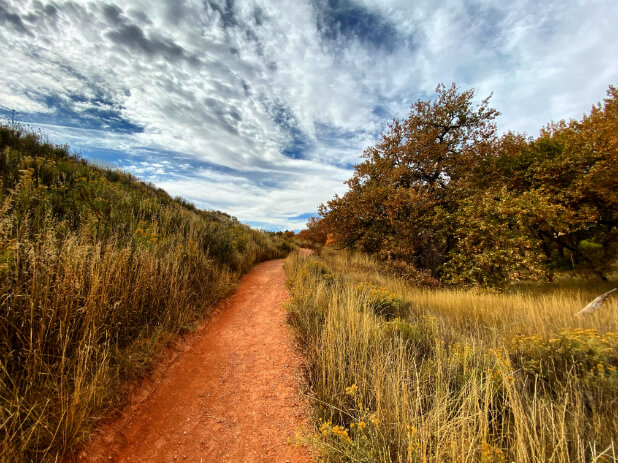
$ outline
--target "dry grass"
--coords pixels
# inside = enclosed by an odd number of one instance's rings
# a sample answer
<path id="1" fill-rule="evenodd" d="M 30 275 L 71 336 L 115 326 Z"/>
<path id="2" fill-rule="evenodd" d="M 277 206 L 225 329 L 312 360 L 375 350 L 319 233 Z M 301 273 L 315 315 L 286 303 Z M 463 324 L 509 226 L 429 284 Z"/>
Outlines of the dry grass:
<path id="1" fill-rule="evenodd" d="M 38 137 L 10 128 L 0 128 L 0 462 L 54 461 L 84 440 L 101 412 L 121 400 L 122 385 L 147 373 L 156 361 L 157 353 L 175 337 L 195 326 L 215 302 L 231 292 L 240 276 L 261 260 L 285 255 L 286 248 L 278 237 L 250 229 L 224 214 L 201 211 L 121 172 L 98 168 L 69 155 L 65 148 L 42 143 Z"/>
<path id="2" fill-rule="evenodd" d="M 441 461 L 529 462 L 616 461 L 618 432 L 618 343 L 617 326 L 618 298 L 608 300 L 602 309 L 586 319 L 573 316 L 584 305 L 606 289 L 606 285 L 590 282 L 561 281 L 548 286 L 522 285 L 506 295 L 441 289 L 427 290 L 409 287 L 402 281 L 380 274 L 377 263 L 365 255 L 326 251 L 321 258 L 289 257 L 286 266 L 293 299 L 289 307 L 291 320 L 311 362 L 307 370 L 310 395 L 315 399 L 316 435 L 310 439 L 321 451 L 325 461 L 392 462 Z"/>

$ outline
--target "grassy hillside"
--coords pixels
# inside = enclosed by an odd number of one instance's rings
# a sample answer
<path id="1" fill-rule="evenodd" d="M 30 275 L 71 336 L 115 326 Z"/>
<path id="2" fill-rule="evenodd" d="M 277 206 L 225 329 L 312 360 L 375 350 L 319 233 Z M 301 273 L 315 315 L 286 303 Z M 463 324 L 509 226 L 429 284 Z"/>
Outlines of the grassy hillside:
<path id="1" fill-rule="evenodd" d="M 610 298 L 598 312 L 583 319 L 574 316 L 587 302 L 618 283 L 615 273 L 609 282 L 566 280 L 548 284 L 528 284 L 516 286 L 508 293 L 418 288 L 383 273 L 381 264 L 366 255 L 324 250 L 321 257 L 304 258 L 293 253 L 286 262 L 286 271 L 293 298 L 289 305 L 290 318 L 309 360 L 307 371 L 310 396 L 314 398 L 315 434 L 310 439 L 328 462 L 461 462 L 612 462 L 618 459 L 618 297 Z"/>
<path id="2" fill-rule="evenodd" d="M 286 255 L 290 245 L 272 234 L 256 231 L 221 213 L 202 211 L 124 173 L 96 167 L 70 154 L 67 147 L 54 146 L 18 128 L 0 127 L 0 462 L 49 461 L 81 442 L 101 411 L 118 401 L 123 384 L 144 374 L 152 366 L 158 349 L 179 334 L 193 327 L 215 302 L 230 293 L 239 277 L 259 261 Z"/>

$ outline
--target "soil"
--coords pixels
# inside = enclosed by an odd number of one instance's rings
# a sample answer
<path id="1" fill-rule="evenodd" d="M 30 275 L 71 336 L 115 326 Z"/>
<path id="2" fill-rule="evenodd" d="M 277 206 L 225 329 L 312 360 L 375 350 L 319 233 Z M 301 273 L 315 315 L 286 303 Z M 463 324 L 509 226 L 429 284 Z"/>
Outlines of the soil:
<path id="1" fill-rule="evenodd" d="M 76 455 L 79 462 L 273 462 L 308 463 L 312 461 L 308 448 L 296 445 L 293 441 L 307 429 L 307 405 L 299 394 L 301 360 L 294 347 L 294 339 L 287 323 L 283 304 L 288 296 L 283 268 L 283 260 L 279 259 L 259 264 L 241 280 L 235 294 L 219 305 L 215 315 L 168 354 L 169 358 L 158 367 L 153 377 L 139 385 L 117 418 L 101 427 L 95 434 L 91 442 Z"/>

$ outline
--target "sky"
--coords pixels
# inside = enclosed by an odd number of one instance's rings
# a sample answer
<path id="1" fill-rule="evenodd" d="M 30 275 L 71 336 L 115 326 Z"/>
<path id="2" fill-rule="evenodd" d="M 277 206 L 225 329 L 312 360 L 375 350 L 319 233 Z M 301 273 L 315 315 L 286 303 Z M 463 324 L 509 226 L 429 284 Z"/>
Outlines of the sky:
<path id="1" fill-rule="evenodd" d="M 431 98 L 438 83 L 476 89 L 479 101 L 493 93 L 491 104 L 502 113 L 498 120 L 499 132 L 513 130 L 536 136 L 543 125 L 553 120 L 579 118 L 604 97 L 609 84 L 618 85 L 618 0 L 514 0 L 509 2 L 481 0 L 164 0 L 84 1 L 0 0 L 0 113 L 6 117 L 16 110 L 16 119 L 42 129 L 56 143 L 66 144 L 86 158 L 129 172 L 203 208 L 226 211 L 253 226 L 270 230 L 301 229 L 320 204 L 347 190 L 343 182 L 350 177 L 364 149 L 373 144 L 392 118 L 406 118 L 413 101 Z"/>

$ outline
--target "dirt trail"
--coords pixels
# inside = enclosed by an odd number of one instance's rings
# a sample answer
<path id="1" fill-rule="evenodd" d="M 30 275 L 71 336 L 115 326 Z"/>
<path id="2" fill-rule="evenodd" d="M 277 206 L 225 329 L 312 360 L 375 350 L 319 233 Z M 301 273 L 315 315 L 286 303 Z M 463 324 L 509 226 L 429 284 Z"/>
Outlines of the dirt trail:
<path id="1" fill-rule="evenodd" d="M 117 462 L 274 462 L 307 463 L 312 461 L 308 449 L 287 444 L 288 439 L 294 439 L 306 419 L 306 410 L 298 391 L 300 361 L 293 348 L 293 336 L 287 324 L 283 303 L 288 296 L 283 269 L 283 260 L 274 260 L 260 264 L 241 280 L 236 293 L 219 306 L 215 316 L 185 341 L 180 353 L 165 367 L 160 367 L 150 382 L 140 386 L 118 420 L 102 427 L 95 438 L 77 457 L 80 462 L 112 461 Z"/>

